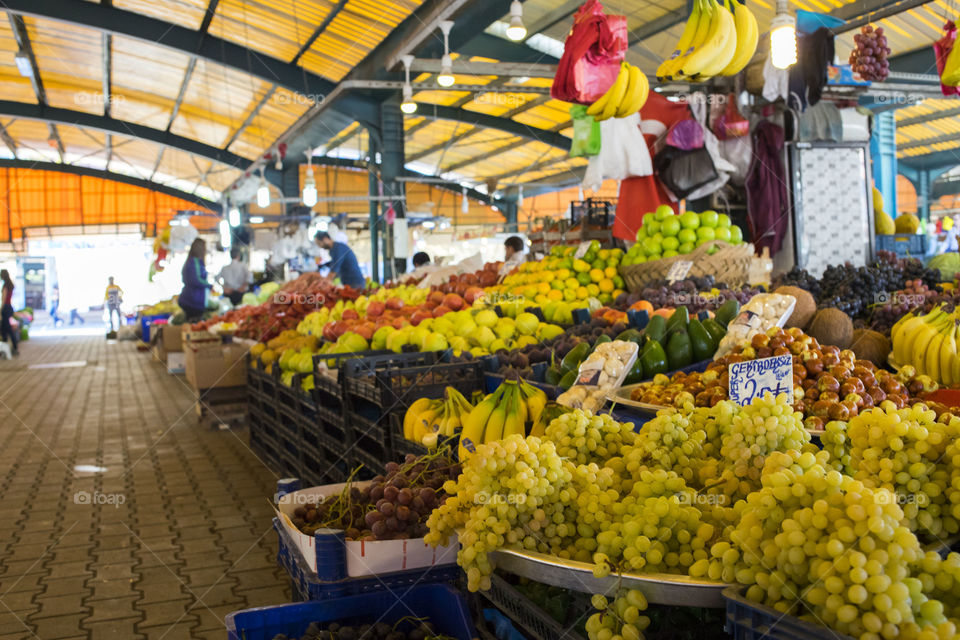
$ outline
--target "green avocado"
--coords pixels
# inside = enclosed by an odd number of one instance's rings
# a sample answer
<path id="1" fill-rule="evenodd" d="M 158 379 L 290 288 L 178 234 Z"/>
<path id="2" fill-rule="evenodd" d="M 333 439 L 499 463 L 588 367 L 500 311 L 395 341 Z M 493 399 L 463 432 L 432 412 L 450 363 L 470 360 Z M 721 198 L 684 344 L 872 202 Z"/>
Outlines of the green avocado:
<path id="1" fill-rule="evenodd" d="M 571 371 L 575 373 L 578 369 L 580 364 L 590 354 L 590 344 L 583 342 L 571 349 L 562 360 L 560 369 L 564 376 Z"/>
<path id="2" fill-rule="evenodd" d="M 698 362 L 712 358 L 716 351 L 717 345 L 710 334 L 698 319 L 691 319 L 688 328 L 688 333 L 690 340 L 694 362 Z"/>
<path id="3" fill-rule="evenodd" d="M 669 340 L 666 349 L 666 354 L 670 372 L 689 366 L 693 361 L 693 355 L 690 335 L 684 330 L 673 333 Z"/>
<path id="4" fill-rule="evenodd" d="M 638 357 L 628 373 L 624 381 L 625 385 L 638 383 L 644 380 L 644 373 L 641 358 Z"/>
<path id="5" fill-rule="evenodd" d="M 605 343 L 613 341 L 609 336 L 605 334 L 601 334 L 592 345 L 591 353 L 598 345 Z"/>
<path id="6" fill-rule="evenodd" d="M 649 341 L 662 342 L 667 334 L 666 321 L 663 316 L 655 315 L 650 320 L 644 331 L 645 335 Z"/>
<path id="7" fill-rule="evenodd" d="M 666 373 L 668 370 L 667 358 L 663 348 L 660 343 L 654 340 L 649 340 L 640 358 L 642 365 L 645 378 L 649 379 L 660 373 Z"/>
<path id="8" fill-rule="evenodd" d="M 707 318 L 701 323 L 704 328 L 710 335 L 714 342 L 718 345 L 722 339 L 726 334 L 725 328 L 712 318 Z"/>
<path id="9" fill-rule="evenodd" d="M 565 390 L 570 388 L 574 383 L 576 381 L 577 371 L 575 368 L 574 370 L 568 371 L 559 382 L 559 387 Z"/>
<path id="10" fill-rule="evenodd" d="M 559 367 L 554 365 L 547 369 L 544 375 L 546 384 L 552 385 L 554 386 L 558 385 L 562 377 Z"/>
<path id="11" fill-rule="evenodd" d="M 739 302 L 735 299 L 729 299 L 722 304 L 715 312 L 715 319 L 721 326 L 726 327 L 731 320 L 736 316 L 740 308 Z"/>
<path id="12" fill-rule="evenodd" d="M 643 344 L 644 336 L 642 332 L 633 328 L 631 328 L 624 331 L 616 337 L 616 340 L 633 342 L 640 346 Z"/>
<path id="13" fill-rule="evenodd" d="M 686 329 L 689 323 L 689 312 L 686 306 L 678 306 L 668 320 L 666 322 L 666 328 L 668 333 L 681 329 Z"/>

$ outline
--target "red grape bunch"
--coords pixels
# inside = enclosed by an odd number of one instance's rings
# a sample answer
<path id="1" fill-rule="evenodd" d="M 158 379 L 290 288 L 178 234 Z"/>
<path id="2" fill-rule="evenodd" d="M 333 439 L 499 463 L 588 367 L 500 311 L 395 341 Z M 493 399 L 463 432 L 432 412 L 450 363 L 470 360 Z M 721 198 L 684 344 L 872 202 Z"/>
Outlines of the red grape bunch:
<path id="1" fill-rule="evenodd" d="M 891 49 L 887 46 L 887 40 L 883 33 L 883 28 L 879 27 L 875 29 L 869 24 L 861 28 L 861 33 L 854 35 L 855 46 L 850 55 L 849 62 L 854 72 L 859 73 L 864 80 L 871 81 L 882 81 L 886 79 L 889 73 L 889 63 L 886 57 L 891 53 Z"/>

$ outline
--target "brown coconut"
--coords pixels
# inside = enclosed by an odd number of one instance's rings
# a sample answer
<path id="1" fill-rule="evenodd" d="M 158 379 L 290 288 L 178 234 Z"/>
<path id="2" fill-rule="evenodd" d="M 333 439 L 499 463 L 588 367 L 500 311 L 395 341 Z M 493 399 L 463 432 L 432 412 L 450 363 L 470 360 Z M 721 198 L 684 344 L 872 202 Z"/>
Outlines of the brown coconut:
<path id="1" fill-rule="evenodd" d="M 843 349 L 849 348 L 852 342 L 854 330 L 851 318 L 844 312 L 835 308 L 824 308 L 816 313 L 805 332 L 818 340 L 821 345 L 833 345 Z"/>
<path id="2" fill-rule="evenodd" d="M 788 328 L 795 327 L 805 329 L 816 313 L 817 309 L 815 300 L 810 292 L 795 286 L 780 286 L 773 293 L 793 296 L 796 300 L 796 304 L 792 313 L 785 326 Z"/>
<path id="3" fill-rule="evenodd" d="M 879 367 L 885 365 L 892 347 L 891 342 L 886 336 L 879 332 L 867 329 L 859 329 L 854 332 L 850 348 L 856 355 L 858 359 L 863 359 L 871 361 Z"/>

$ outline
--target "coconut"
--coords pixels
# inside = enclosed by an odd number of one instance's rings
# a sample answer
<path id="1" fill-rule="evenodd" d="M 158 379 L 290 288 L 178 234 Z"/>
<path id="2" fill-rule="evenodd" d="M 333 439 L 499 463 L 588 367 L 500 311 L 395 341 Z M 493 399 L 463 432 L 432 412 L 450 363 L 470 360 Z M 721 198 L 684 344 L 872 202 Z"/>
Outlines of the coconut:
<path id="1" fill-rule="evenodd" d="M 853 338 L 853 322 L 845 312 L 835 308 L 824 308 L 816 313 L 806 330 L 807 334 L 817 339 L 821 345 L 833 345 L 843 349 L 849 348 Z"/>
<path id="2" fill-rule="evenodd" d="M 886 336 L 879 332 L 867 329 L 859 329 L 854 332 L 850 348 L 856 355 L 858 359 L 863 359 L 871 361 L 879 367 L 885 365 L 892 347 L 890 341 Z"/>
<path id="3" fill-rule="evenodd" d="M 795 286 L 780 286 L 773 293 L 793 296 L 796 300 L 796 304 L 792 313 L 785 326 L 788 328 L 795 327 L 803 329 L 807 326 L 816 313 L 816 302 L 810 292 Z"/>

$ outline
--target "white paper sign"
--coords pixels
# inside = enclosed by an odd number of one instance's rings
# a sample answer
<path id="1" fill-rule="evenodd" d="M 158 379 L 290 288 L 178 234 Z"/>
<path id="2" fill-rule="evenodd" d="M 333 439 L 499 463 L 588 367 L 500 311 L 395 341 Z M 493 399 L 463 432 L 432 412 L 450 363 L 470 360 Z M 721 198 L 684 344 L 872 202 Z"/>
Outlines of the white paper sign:
<path id="1" fill-rule="evenodd" d="M 729 399 L 741 406 L 749 405 L 755 398 L 759 398 L 768 392 L 776 396 L 782 393 L 793 394 L 793 355 L 783 355 L 729 364 L 729 386 L 728 391 Z"/>
<path id="2" fill-rule="evenodd" d="M 667 280 L 672 283 L 683 279 L 687 276 L 694 262 L 690 261 L 681 260 L 672 264 L 666 276 Z"/>
<path id="3" fill-rule="evenodd" d="M 590 247 L 591 241 L 581 242 L 578 248 L 574 255 L 574 259 L 581 259 L 588 251 Z"/>

